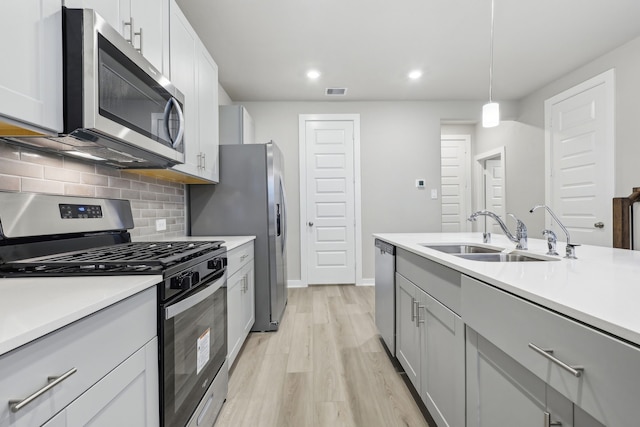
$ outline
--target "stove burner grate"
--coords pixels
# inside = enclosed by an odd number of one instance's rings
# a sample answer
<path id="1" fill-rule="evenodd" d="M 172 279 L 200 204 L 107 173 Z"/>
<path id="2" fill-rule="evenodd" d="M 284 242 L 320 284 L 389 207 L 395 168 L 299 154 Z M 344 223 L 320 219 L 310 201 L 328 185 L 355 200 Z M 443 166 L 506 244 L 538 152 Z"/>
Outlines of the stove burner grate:
<path id="1" fill-rule="evenodd" d="M 124 243 L 56 254 L 13 261 L 1 266 L 1 270 L 17 272 L 23 274 L 69 274 L 80 273 L 84 275 L 119 274 L 150 274 L 163 272 L 168 266 L 181 263 L 215 250 L 221 246 L 222 241 L 207 241 L 203 242 L 146 242 Z"/>

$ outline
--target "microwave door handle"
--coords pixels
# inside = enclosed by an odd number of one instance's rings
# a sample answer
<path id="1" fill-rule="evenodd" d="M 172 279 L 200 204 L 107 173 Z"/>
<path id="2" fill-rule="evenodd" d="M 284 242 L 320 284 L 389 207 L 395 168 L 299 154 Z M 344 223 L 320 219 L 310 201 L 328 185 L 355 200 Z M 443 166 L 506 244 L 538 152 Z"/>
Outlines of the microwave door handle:
<path id="1" fill-rule="evenodd" d="M 164 121 L 165 127 L 168 137 L 172 144 L 172 147 L 175 148 L 181 143 L 184 133 L 184 128 L 185 124 L 184 115 L 182 109 L 180 105 L 175 98 L 171 97 L 168 101 L 165 107 L 164 114 Z M 175 107 L 176 111 L 178 115 L 179 123 L 179 128 L 178 133 L 175 139 L 172 138 L 169 123 L 169 118 L 172 107 Z"/>

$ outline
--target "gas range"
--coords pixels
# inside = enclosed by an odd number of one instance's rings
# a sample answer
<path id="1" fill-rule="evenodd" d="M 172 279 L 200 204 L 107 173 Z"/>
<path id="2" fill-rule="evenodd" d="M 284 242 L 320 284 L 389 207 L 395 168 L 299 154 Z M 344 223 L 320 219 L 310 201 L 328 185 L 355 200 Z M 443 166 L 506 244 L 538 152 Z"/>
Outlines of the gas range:
<path id="1" fill-rule="evenodd" d="M 198 406 L 206 403 L 210 414 L 217 414 L 226 396 L 227 388 L 227 366 L 226 249 L 221 241 L 132 242 L 129 230 L 135 227 L 129 200 L 86 198 L 37 194 L 0 192 L 0 277 L 56 277 L 114 275 L 157 275 L 163 277 L 157 287 L 158 297 L 158 340 L 160 416 L 163 427 L 192 425 Z"/>
<path id="2" fill-rule="evenodd" d="M 221 241 L 132 242 L 129 230 L 135 228 L 129 200 L 103 199 L 24 193 L 12 193 L 0 192 L 0 277 L 34 277 L 114 275 L 163 275 L 164 285 L 159 286 L 159 300 L 165 301 L 198 285 L 201 279 L 224 272 L 226 264 L 226 250 Z"/>

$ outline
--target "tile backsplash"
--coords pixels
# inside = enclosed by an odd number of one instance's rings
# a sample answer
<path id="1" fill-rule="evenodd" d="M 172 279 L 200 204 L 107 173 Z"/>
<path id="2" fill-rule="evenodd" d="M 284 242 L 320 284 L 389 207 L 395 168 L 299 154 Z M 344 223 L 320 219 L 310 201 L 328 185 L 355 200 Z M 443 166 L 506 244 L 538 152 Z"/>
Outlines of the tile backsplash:
<path id="1" fill-rule="evenodd" d="M 15 146 L 0 140 L 0 191 L 17 191 L 92 197 L 127 199 L 131 201 L 135 227 L 130 232 L 134 241 L 149 241 L 172 237 L 181 237 L 186 235 L 185 213 L 185 185 L 143 176 L 112 168 L 89 163 Z M 156 219 L 166 219 L 166 231 L 156 231 Z"/>

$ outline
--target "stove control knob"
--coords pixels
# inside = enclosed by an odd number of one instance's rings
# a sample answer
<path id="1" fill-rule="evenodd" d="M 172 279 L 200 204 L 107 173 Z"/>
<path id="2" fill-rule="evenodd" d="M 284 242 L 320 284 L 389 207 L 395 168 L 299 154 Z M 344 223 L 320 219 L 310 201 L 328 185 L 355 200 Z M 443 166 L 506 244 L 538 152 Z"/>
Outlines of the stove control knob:
<path id="1" fill-rule="evenodd" d="M 172 289 L 187 290 L 191 288 L 194 284 L 198 283 L 199 279 L 199 272 L 192 272 L 184 275 L 171 278 L 170 287 Z"/>
<path id="2" fill-rule="evenodd" d="M 223 268 L 222 261 L 222 259 L 220 258 L 215 258 L 213 259 L 208 261 L 207 266 L 208 269 L 215 270 L 219 270 Z"/>

